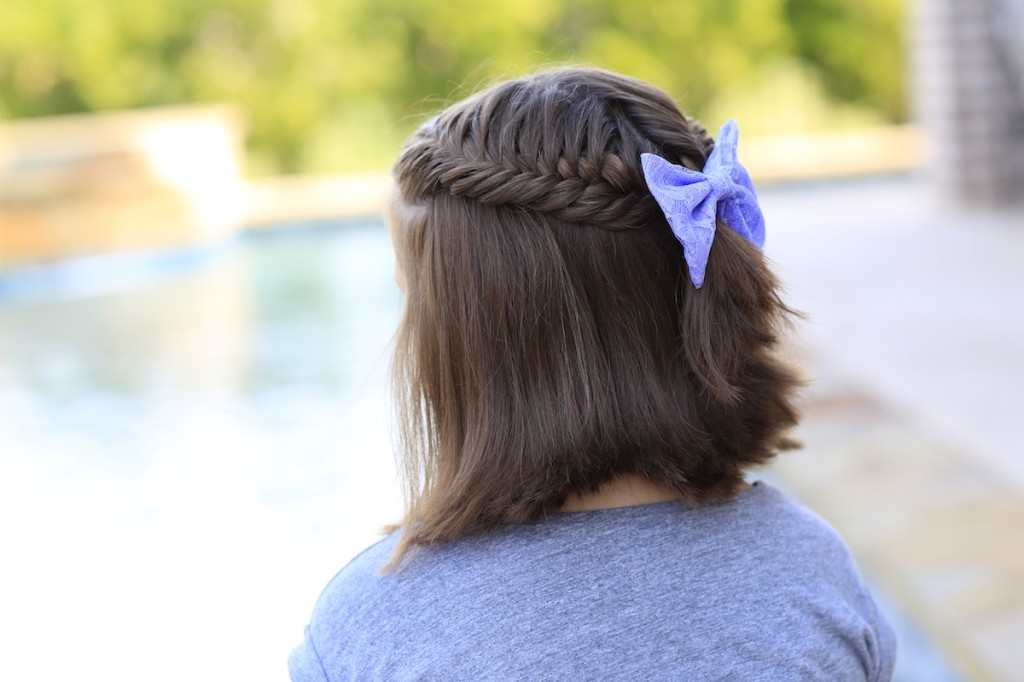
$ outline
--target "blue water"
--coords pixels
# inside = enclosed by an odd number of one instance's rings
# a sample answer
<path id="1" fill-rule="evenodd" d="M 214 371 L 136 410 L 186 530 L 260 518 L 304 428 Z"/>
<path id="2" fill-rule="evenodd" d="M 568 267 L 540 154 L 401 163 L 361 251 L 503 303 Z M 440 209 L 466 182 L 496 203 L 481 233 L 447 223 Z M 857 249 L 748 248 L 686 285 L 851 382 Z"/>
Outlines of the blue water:
<path id="1" fill-rule="evenodd" d="M 382 523 L 395 520 L 400 507 L 389 437 L 386 372 L 389 344 L 400 308 L 400 294 L 392 280 L 393 258 L 384 226 L 376 222 L 320 230 L 294 230 L 218 245 L 201 252 L 99 259 L 9 274 L 0 285 L 0 365 L 0 665 L 0 680 L 89 680 L 282 679 L 287 651 L 296 643 L 319 590 L 344 560 L 375 537 Z"/>

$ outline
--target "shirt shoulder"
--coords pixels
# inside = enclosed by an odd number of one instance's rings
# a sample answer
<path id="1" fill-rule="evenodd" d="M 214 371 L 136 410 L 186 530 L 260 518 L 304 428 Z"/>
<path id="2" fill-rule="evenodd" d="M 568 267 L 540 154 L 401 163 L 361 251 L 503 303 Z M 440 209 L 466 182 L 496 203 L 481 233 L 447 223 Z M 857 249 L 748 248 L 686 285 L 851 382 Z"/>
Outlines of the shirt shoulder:
<path id="1" fill-rule="evenodd" d="M 500 679 L 514 670 L 524 678 L 535 678 L 556 660 L 579 673 L 614 669 L 646 679 L 676 679 L 683 672 L 692 679 L 729 669 L 746 680 L 750 671 L 774 671 L 775 679 L 889 679 L 895 644 L 839 535 L 820 517 L 768 485 L 758 484 L 730 501 L 701 505 L 664 504 L 555 516 L 531 525 L 505 527 L 419 552 L 403 570 L 381 572 L 399 537 L 393 533 L 357 556 L 332 579 L 317 602 L 304 643 L 293 655 L 294 680 L 322 680 L 315 673 L 328 669 L 331 679 L 421 679 L 441 670 L 460 671 L 461 679 Z M 839 670 L 860 671 L 858 677 L 836 674 Z"/>

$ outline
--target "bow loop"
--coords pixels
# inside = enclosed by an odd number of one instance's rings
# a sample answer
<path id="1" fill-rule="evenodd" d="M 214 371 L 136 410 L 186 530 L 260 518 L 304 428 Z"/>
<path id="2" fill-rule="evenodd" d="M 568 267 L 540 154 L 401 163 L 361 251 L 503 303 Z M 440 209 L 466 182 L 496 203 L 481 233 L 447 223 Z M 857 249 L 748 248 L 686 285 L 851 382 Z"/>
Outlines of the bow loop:
<path id="1" fill-rule="evenodd" d="M 673 164 L 654 154 L 641 154 L 641 162 L 648 187 L 664 213 L 669 225 L 682 245 L 692 281 L 698 289 L 702 286 L 717 223 L 720 221 L 758 247 L 764 244 L 764 221 L 749 174 L 737 159 L 738 127 L 733 119 L 723 125 L 702 173 Z"/>

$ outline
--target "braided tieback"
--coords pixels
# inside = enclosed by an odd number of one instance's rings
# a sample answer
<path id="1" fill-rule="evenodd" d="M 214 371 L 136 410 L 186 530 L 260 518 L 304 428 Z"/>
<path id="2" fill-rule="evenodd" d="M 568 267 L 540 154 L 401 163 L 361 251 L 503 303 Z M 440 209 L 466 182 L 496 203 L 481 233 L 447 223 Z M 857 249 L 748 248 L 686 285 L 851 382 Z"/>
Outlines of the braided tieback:
<path id="1" fill-rule="evenodd" d="M 624 171 L 619 157 L 605 155 L 600 166 L 582 163 L 576 167 L 561 161 L 553 172 L 542 172 L 536 169 L 510 168 L 496 162 L 458 157 L 447 157 L 438 164 L 438 181 L 453 194 L 494 206 L 512 205 L 545 214 L 569 223 L 593 223 L 599 226 L 620 229 L 640 227 L 648 221 L 653 211 L 649 194 L 636 191 L 624 191 L 614 177 Z"/>
<path id="2" fill-rule="evenodd" d="M 659 208 L 635 170 L 631 172 L 619 155 L 604 152 L 571 159 L 563 154 L 554 159 L 528 158 L 521 154 L 500 154 L 502 161 L 497 161 L 478 147 L 472 136 L 456 146 L 447 135 L 437 139 L 427 125 L 423 135 L 407 151 L 411 163 L 428 169 L 425 180 L 431 191 L 446 190 L 453 195 L 466 198 L 487 205 L 520 208 L 547 215 L 567 223 L 586 223 L 602 229 L 618 230 L 639 228 L 649 224 Z"/>
<path id="3" fill-rule="evenodd" d="M 738 131 L 735 121 L 726 122 L 714 144 L 700 126 L 688 120 L 703 147 L 712 150 L 701 173 L 673 163 L 651 153 L 638 154 L 642 162 L 642 184 L 633 178 L 621 156 L 608 150 L 607 140 L 600 140 L 588 146 L 601 152 L 571 158 L 564 154 L 546 161 L 543 153 L 530 160 L 513 153 L 496 154 L 509 160 L 502 164 L 486 155 L 478 130 L 470 130 L 470 123 L 454 127 L 455 134 L 436 136 L 436 119 L 421 129 L 421 135 L 407 151 L 407 162 L 425 169 L 423 190 L 429 187 L 489 205 L 517 207 L 545 214 L 566 222 L 591 224 L 602 229 L 622 230 L 647 226 L 659 208 L 681 244 L 693 284 L 700 289 L 717 225 L 720 221 L 758 247 L 764 246 L 764 220 L 748 173 L 736 158 Z"/>

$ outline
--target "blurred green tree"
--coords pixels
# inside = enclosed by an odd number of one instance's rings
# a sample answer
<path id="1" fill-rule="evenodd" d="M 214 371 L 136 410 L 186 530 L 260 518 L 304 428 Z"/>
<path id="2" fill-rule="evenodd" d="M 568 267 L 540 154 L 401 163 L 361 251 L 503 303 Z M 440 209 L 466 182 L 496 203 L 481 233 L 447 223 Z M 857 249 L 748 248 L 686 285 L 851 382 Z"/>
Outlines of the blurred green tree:
<path id="1" fill-rule="evenodd" d="M 827 93 L 842 101 L 859 102 L 878 109 L 890 120 L 903 120 L 906 116 L 905 78 L 904 57 L 906 49 L 904 31 L 906 9 L 903 3 L 890 0 L 861 0 L 854 2 L 839 0 L 787 0 L 784 4 L 785 18 L 791 26 L 796 56 L 816 68 L 822 76 Z"/>
<path id="2" fill-rule="evenodd" d="M 784 88 L 786 97 L 818 97 L 815 120 L 777 111 L 755 130 L 788 125 L 827 127 L 848 120 L 902 120 L 906 113 L 902 64 L 902 31 L 905 0 L 637 0 L 631 4 L 613 0 L 528 0 L 483 5 L 471 0 L 207 0 L 5 0 L 0 6 L 0 117 L 7 118 L 221 100 L 237 102 L 249 117 L 251 170 L 256 173 L 363 169 L 385 167 L 402 139 L 424 113 L 497 77 L 516 75 L 549 64 L 586 63 L 621 71 L 655 83 L 677 96 L 686 110 L 718 119 L 725 108 L 758 119 L 767 92 L 795 78 L 809 86 Z M 830 114 L 848 106 L 859 107 L 869 115 L 852 118 Z"/>

